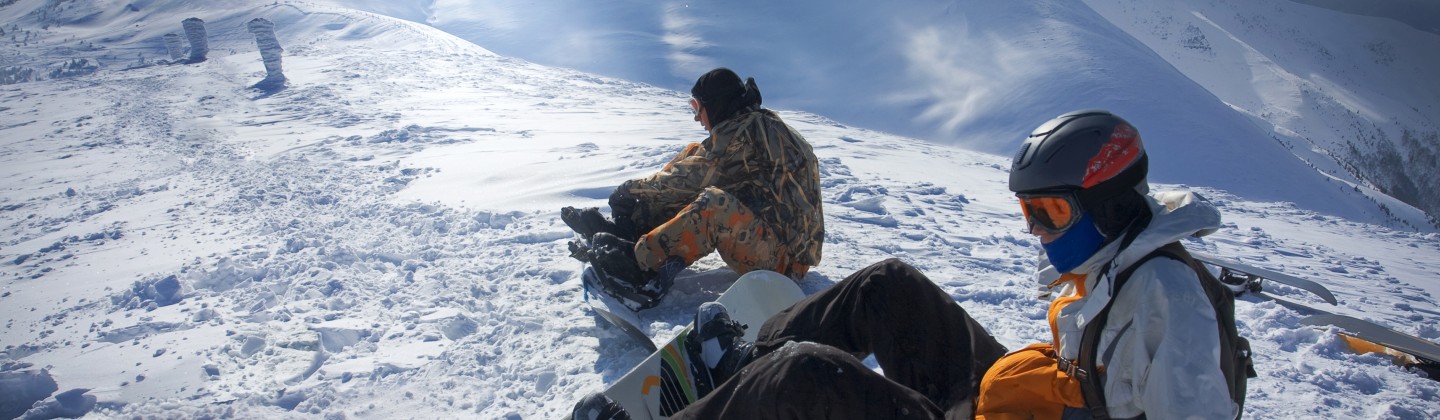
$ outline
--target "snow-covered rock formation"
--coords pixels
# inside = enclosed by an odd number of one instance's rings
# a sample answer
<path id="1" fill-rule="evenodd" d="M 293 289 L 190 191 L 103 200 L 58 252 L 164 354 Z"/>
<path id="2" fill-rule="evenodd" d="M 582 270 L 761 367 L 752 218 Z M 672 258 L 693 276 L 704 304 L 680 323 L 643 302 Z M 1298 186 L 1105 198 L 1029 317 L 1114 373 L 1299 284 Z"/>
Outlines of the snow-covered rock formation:
<path id="1" fill-rule="evenodd" d="M 168 54 L 172 61 L 178 61 L 183 55 L 183 47 L 179 35 L 175 33 L 166 33 L 163 38 Z"/>
<path id="2" fill-rule="evenodd" d="M 208 44 L 203 20 L 194 17 L 183 20 L 182 24 L 191 47 L 190 54 L 190 62 L 197 62 L 204 61 L 208 52 Z"/>
<path id="3" fill-rule="evenodd" d="M 266 78 L 256 84 L 256 88 L 275 88 L 282 87 L 286 80 L 282 71 L 281 56 L 283 49 L 280 45 L 274 31 L 274 24 L 265 18 L 256 18 L 248 22 L 247 28 L 256 38 L 256 42 L 261 54 L 267 74 Z"/>

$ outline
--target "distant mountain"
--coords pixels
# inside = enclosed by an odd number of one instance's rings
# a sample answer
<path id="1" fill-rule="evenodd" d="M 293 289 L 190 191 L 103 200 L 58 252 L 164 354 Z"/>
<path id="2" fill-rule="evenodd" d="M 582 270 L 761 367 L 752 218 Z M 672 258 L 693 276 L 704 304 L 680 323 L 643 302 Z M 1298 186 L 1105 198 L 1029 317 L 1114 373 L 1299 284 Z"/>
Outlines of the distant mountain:
<path id="1" fill-rule="evenodd" d="M 1440 185 L 1440 128 L 1434 116 L 1440 115 L 1440 79 L 1433 75 L 1440 66 L 1440 4 L 1419 1 L 1343 2 L 1326 0 L 1290 1 L 1170 1 L 1086 0 L 1088 4 L 1237 111 L 1251 117 L 1275 139 L 1313 167 L 1329 175 L 1371 187 L 1427 212 L 1429 225 L 1440 223 L 1440 192 L 1429 186 Z M 1381 204 L 1386 212 L 1394 207 Z"/>

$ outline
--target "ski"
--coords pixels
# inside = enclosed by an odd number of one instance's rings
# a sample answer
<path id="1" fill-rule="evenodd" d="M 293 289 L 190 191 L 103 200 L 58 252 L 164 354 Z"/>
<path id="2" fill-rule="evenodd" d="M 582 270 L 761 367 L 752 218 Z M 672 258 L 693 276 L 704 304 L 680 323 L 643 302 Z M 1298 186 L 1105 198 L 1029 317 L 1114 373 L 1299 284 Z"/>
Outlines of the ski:
<path id="1" fill-rule="evenodd" d="M 691 374 L 686 348 L 686 339 L 695 326 L 691 324 L 604 391 L 605 395 L 625 408 L 631 418 L 637 420 L 666 418 L 699 399 Z M 726 306 L 732 319 L 748 326 L 744 336 L 746 340 L 754 341 L 762 324 L 771 316 L 799 301 L 806 296 L 792 279 L 777 273 L 763 270 L 747 273 L 737 280 L 716 300 Z"/>
<path id="2" fill-rule="evenodd" d="M 618 328 L 638 344 L 645 348 L 647 352 L 654 353 L 657 349 L 656 343 L 639 326 L 641 322 L 635 312 L 614 298 L 598 290 L 600 283 L 599 274 L 590 264 L 586 264 L 582 273 L 582 285 L 587 303 L 600 317 Z"/>
<path id="3" fill-rule="evenodd" d="M 1414 356 L 1422 363 L 1429 364 L 1435 364 L 1440 363 L 1440 345 L 1420 338 L 1399 332 L 1365 320 L 1348 316 L 1330 313 L 1322 313 L 1307 317 L 1301 320 L 1301 324 L 1313 326 L 1335 326 L 1345 331 L 1342 333 Z"/>
<path id="4" fill-rule="evenodd" d="M 1190 251 L 1191 255 L 1198 260 L 1227 270 L 1261 278 L 1305 290 L 1319 297 L 1326 302 L 1332 305 L 1338 305 L 1337 299 L 1327 288 L 1317 282 L 1242 263 L 1232 259 L 1226 259 L 1200 252 Z M 1249 286 L 1257 290 L 1260 284 L 1256 282 Z"/>
<path id="5" fill-rule="evenodd" d="M 1317 327 L 1334 326 L 1340 329 L 1352 351 L 1359 353 L 1374 351 L 1365 348 L 1367 344 L 1383 348 L 1385 353 L 1395 356 L 1397 352 L 1409 358 L 1397 357 L 1396 364 L 1416 367 L 1429 372 L 1440 368 L 1440 345 L 1411 335 L 1405 334 L 1372 322 L 1357 318 L 1333 313 L 1269 294 L 1264 292 L 1261 280 L 1269 280 L 1303 289 L 1316 295 L 1332 305 L 1337 305 L 1337 301 L 1327 288 L 1313 281 L 1196 252 L 1191 253 L 1196 259 L 1221 268 L 1220 279 L 1238 293 L 1247 293 L 1261 300 L 1268 300 L 1306 315 L 1300 322 L 1304 325 Z M 1350 339 L 1360 340 L 1359 346 Z"/>
<path id="6" fill-rule="evenodd" d="M 1300 322 L 1304 325 L 1320 328 L 1334 326 L 1341 329 L 1340 335 L 1347 339 L 1347 344 L 1354 353 L 1361 354 L 1375 351 L 1364 348 L 1363 342 L 1360 346 L 1348 339 L 1357 339 L 1369 344 L 1389 350 L 1381 352 L 1394 356 L 1397 351 L 1410 359 L 1398 357 L 1394 359 L 1395 364 L 1424 370 L 1431 379 L 1440 380 L 1440 375 L 1431 372 L 1440 372 L 1440 345 L 1421 338 L 1399 332 L 1381 325 L 1358 318 L 1333 313 L 1291 301 L 1256 290 L 1252 290 L 1247 294 L 1261 300 L 1268 300 L 1305 315 Z"/>

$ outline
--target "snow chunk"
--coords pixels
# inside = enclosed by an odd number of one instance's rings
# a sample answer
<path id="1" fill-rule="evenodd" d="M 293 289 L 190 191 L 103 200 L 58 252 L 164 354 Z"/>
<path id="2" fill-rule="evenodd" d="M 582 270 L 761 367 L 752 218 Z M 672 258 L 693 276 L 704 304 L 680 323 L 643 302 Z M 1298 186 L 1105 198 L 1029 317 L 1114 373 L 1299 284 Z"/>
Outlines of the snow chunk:
<path id="1" fill-rule="evenodd" d="M 254 262 L 229 258 L 224 258 L 215 264 L 214 270 L 188 276 L 196 289 L 203 289 L 221 292 L 229 290 L 247 282 L 260 281 L 269 275 L 269 269 L 264 267 L 257 267 Z"/>
<path id="2" fill-rule="evenodd" d="M 186 288 L 174 274 L 165 277 L 156 279 L 149 279 L 135 282 L 129 290 L 122 294 L 112 297 L 112 303 L 127 309 L 135 309 L 143 307 L 152 310 L 157 307 L 172 305 L 181 301 L 185 296 Z"/>
<path id="3" fill-rule="evenodd" d="M 328 321 L 310 326 L 310 329 L 319 333 L 322 348 L 328 352 L 342 352 L 346 347 L 356 344 L 363 338 L 371 336 L 372 332 L 367 321 L 359 319 L 339 319 Z"/>
<path id="4" fill-rule="evenodd" d="M 449 308 L 443 308 L 422 317 L 420 321 L 434 323 L 445 338 L 452 340 L 458 340 L 476 332 L 479 324 L 472 318 L 459 309 Z"/>
<path id="5" fill-rule="evenodd" d="M 25 414 L 27 409 L 37 402 L 42 400 L 49 396 L 58 389 L 58 385 L 46 369 L 15 372 L 8 372 L 0 373 L 0 418 L 15 418 Z"/>
<path id="6" fill-rule="evenodd" d="M 252 336 L 247 338 L 241 348 L 240 352 L 241 356 L 247 358 L 257 353 L 265 348 L 266 345 L 265 338 Z"/>
<path id="7" fill-rule="evenodd" d="M 68 418 L 78 418 L 85 415 L 95 408 L 97 400 L 95 396 L 86 394 L 90 390 L 86 388 L 76 388 L 55 395 L 43 401 L 24 413 L 20 418 L 25 420 L 38 419 L 50 419 L 63 417 Z"/>

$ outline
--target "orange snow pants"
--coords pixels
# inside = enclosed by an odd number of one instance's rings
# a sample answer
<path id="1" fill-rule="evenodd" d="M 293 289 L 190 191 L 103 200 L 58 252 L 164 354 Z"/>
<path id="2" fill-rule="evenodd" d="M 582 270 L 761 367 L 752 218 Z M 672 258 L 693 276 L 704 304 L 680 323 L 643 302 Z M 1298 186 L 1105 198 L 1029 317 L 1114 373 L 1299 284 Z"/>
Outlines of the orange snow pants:
<path id="1" fill-rule="evenodd" d="M 810 267 L 793 262 L 772 229 L 736 198 L 721 189 L 711 187 L 705 189 L 697 199 L 682 209 L 671 219 L 642 236 L 637 242 L 635 248 L 637 261 L 642 269 L 655 270 L 670 257 L 681 257 L 688 266 L 711 252 L 718 251 L 723 261 L 734 271 L 741 274 L 758 269 L 771 270 L 797 279 L 804 276 Z"/>

